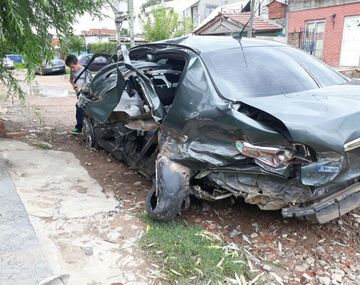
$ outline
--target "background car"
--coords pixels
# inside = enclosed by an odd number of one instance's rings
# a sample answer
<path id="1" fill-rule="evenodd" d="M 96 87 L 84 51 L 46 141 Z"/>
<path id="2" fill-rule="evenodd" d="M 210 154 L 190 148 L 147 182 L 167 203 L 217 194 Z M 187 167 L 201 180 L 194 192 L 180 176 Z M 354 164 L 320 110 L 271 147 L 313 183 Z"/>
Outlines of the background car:
<path id="1" fill-rule="evenodd" d="M 14 69 L 15 67 L 14 63 L 10 58 L 6 57 L 4 59 L 4 64 L 7 69 Z"/>
<path id="2" fill-rule="evenodd" d="M 36 74 L 44 75 L 51 74 L 65 74 L 66 72 L 65 63 L 63 60 L 59 59 L 54 59 L 47 63 L 43 63 L 41 67 L 40 67 L 36 70 Z"/>
<path id="3" fill-rule="evenodd" d="M 107 65 L 108 59 L 104 56 L 99 56 L 91 63 L 88 69 L 91 71 L 98 71 Z M 86 66 L 89 62 L 93 55 L 94 54 L 83 54 L 78 57 L 81 65 Z"/>

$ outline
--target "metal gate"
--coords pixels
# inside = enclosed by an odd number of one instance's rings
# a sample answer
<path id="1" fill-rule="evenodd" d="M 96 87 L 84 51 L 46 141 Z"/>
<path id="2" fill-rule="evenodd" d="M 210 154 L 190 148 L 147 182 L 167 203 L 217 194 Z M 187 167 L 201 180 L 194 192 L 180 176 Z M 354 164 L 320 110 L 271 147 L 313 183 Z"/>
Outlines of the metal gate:
<path id="1" fill-rule="evenodd" d="M 323 49 L 324 37 L 325 25 L 325 21 L 321 20 L 317 20 L 319 21 L 310 21 L 305 23 L 305 29 L 303 34 L 303 38 L 301 42 L 301 48 L 311 54 L 321 59 L 323 58 Z"/>

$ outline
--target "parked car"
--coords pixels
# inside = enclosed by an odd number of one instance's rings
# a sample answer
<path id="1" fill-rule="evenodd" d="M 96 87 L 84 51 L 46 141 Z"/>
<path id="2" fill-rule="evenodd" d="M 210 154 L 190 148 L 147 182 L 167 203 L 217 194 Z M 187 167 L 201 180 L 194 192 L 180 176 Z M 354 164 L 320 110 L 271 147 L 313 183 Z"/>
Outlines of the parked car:
<path id="1" fill-rule="evenodd" d="M 21 54 L 16 54 L 12 53 L 11 55 L 11 53 L 9 54 L 4 55 L 15 63 L 23 63 L 22 56 Z"/>
<path id="2" fill-rule="evenodd" d="M 101 147 L 154 181 L 154 185 L 146 200 L 146 210 L 151 217 L 158 220 L 170 220 L 189 205 L 189 196 L 193 195 L 201 199 L 212 201 L 231 197 L 242 198 L 247 203 L 258 205 L 263 210 L 281 210 L 285 218 L 296 217 L 324 223 L 347 213 L 360 206 L 360 81 L 351 81 L 308 54 L 283 44 L 255 39 L 224 37 L 191 36 L 133 47 L 129 52 L 122 46 L 123 59 L 104 68 L 94 76 L 89 94 L 80 94 L 79 103 L 86 112 L 83 131 L 89 147 Z"/>
<path id="3" fill-rule="evenodd" d="M 36 73 L 37 74 L 43 75 L 54 74 L 65 74 L 66 72 L 65 62 L 63 60 L 59 59 L 56 58 L 48 62 L 44 62 L 41 66 L 37 68 Z"/>
<path id="4" fill-rule="evenodd" d="M 6 57 L 3 59 L 5 67 L 8 69 L 13 69 L 15 68 L 15 64 L 14 63 L 10 58 Z"/>
<path id="5" fill-rule="evenodd" d="M 108 59 L 106 56 L 99 56 L 92 62 L 88 68 L 91 71 L 98 71 L 107 65 Z M 78 59 L 81 65 L 85 66 L 89 63 L 91 58 L 92 58 L 93 54 L 83 54 L 79 56 Z"/>

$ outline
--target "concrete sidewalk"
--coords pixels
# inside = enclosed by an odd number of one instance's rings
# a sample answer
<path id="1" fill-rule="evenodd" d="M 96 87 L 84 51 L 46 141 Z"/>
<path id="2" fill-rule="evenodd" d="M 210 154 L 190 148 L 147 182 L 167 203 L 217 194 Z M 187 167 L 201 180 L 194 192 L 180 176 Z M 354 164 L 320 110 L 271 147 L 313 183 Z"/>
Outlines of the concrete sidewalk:
<path id="1" fill-rule="evenodd" d="M 7 167 L 5 161 L 0 159 L 0 284 L 15 285 L 20 285 L 37 284 L 44 279 L 52 275 L 51 270 L 43 255 L 40 245 L 21 200 L 18 195 L 14 184 L 11 178 L 7 172 Z"/>
<path id="2" fill-rule="evenodd" d="M 0 203 L 0 284 L 35 285 L 41 280 L 54 274 L 58 275 L 65 273 L 70 275 L 69 284 L 80 285 L 85 284 L 108 285 L 114 283 L 122 283 L 128 285 L 142 285 L 151 283 L 146 276 L 148 269 L 147 263 L 142 259 L 142 253 L 137 247 L 137 240 L 144 230 L 137 217 L 122 209 L 121 204 L 109 193 L 105 194 L 99 184 L 91 177 L 72 153 L 40 149 L 19 141 L 0 139 Z"/>

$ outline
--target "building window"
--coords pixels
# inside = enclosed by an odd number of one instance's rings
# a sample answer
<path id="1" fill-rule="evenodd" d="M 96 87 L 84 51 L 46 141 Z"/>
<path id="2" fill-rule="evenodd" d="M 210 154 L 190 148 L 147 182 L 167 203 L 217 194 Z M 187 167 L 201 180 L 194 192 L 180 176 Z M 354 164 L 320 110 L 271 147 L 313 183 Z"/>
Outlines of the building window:
<path id="1" fill-rule="evenodd" d="M 325 21 L 323 20 L 318 20 L 314 21 L 309 21 L 305 23 L 305 28 L 302 46 L 302 50 L 303 49 L 312 55 L 316 56 L 317 58 L 322 59 L 323 55 L 324 34 L 325 28 Z"/>
<path id="2" fill-rule="evenodd" d="M 217 7 L 216 5 L 212 5 L 206 4 L 205 11 L 205 17 L 208 17 Z"/>
<path id="3" fill-rule="evenodd" d="M 200 23 L 199 16 L 198 6 L 192 6 L 191 9 L 191 17 L 194 24 L 196 26 Z"/>

